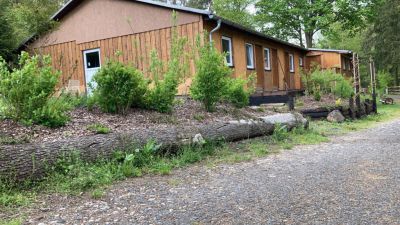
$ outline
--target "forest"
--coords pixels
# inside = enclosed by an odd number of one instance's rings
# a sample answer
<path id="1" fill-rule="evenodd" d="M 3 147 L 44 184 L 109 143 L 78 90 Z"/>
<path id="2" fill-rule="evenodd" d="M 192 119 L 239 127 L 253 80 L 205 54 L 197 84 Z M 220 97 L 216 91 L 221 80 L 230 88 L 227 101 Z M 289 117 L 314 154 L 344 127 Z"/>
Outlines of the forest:
<path id="1" fill-rule="evenodd" d="M 168 3 L 209 10 L 220 16 L 245 26 L 262 32 L 274 37 L 306 47 L 341 49 L 351 50 L 359 53 L 361 58 L 366 62 L 371 56 L 375 61 L 378 71 L 386 76 L 391 85 L 399 85 L 400 81 L 400 1 L 394 0 L 290 0 L 167 0 Z M 11 62 L 15 61 L 19 45 L 25 40 L 33 35 L 41 34 L 55 28 L 57 23 L 48 19 L 64 4 L 65 0 L 0 0 L 0 56 Z M 366 84 L 368 79 L 368 70 L 366 63 L 360 68 Z"/>

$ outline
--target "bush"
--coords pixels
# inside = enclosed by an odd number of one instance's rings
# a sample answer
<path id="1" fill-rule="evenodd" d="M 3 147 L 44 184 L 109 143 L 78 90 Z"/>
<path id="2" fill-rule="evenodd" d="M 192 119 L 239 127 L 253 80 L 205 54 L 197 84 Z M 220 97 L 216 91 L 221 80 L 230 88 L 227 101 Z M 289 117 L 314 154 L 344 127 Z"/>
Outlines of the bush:
<path id="1" fill-rule="evenodd" d="M 187 56 L 184 52 L 184 46 L 186 45 L 187 39 L 183 38 L 178 38 L 177 29 L 175 25 L 172 32 L 171 47 L 170 58 L 167 69 L 164 74 L 164 64 L 159 58 L 154 50 L 151 55 L 151 60 L 150 71 L 152 75 L 154 84 L 154 88 L 151 89 L 147 97 L 147 107 L 150 109 L 155 110 L 159 112 L 166 113 L 171 112 L 173 107 L 175 98 L 178 92 L 179 85 L 183 80 L 188 71 L 188 63 Z M 163 79 L 160 78 L 163 73 Z"/>
<path id="2" fill-rule="evenodd" d="M 43 125 L 49 127 L 54 128 L 64 126 L 70 119 L 66 112 L 72 109 L 73 105 L 72 100 L 68 97 L 70 96 L 60 95 L 62 96 L 50 98 L 44 107 L 35 111 L 34 115 L 35 119 L 35 122 Z"/>
<path id="3" fill-rule="evenodd" d="M 354 90 L 351 83 L 343 77 L 337 81 L 335 86 L 334 89 L 334 94 L 339 97 L 342 98 L 350 98 L 354 94 Z"/>
<path id="4" fill-rule="evenodd" d="M 321 70 L 318 66 L 309 74 L 304 74 L 302 77 L 303 82 L 305 85 L 307 93 L 314 96 L 315 101 L 320 101 L 322 95 L 332 93 L 341 98 L 350 98 L 354 93 L 353 87 L 351 81 L 347 79 L 341 74 L 339 74 L 331 70 Z"/>
<path id="5" fill-rule="evenodd" d="M 239 78 L 228 78 L 227 80 L 226 91 L 224 95 L 225 100 L 226 100 L 231 103 L 236 107 L 238 108 L 242 108 L 249 105 L 250 96 L 254 91 L 254 85 L 250 85 L 247 90 L 244 87 L 249 84 L 253 83 L 255 76 L 251 75 L 248 80 L 243 79 Z"/>
<path id="6" fill-rule="evenodd" d="M 386 92 L 386 88 L 387 88 L 392 84 L 394 80 L 390 73 L 389 73 L 385 71 L 379 71 L 376 77 L 377 77 L 377 87 L 379 95 L 384 95 Z"/>
<path id="7" fill-rule="evenodd" d="M 92 102 L 100 107 L 102 111 L 110 113 L 120 113 L 124 114 L 131 106 L 141 106 L 144 102 L 144 97 L 147 91 L 147 83 L 142 73 L 136 69 L 130 66 L 128 66 L 116 61 L 110 60 L 99 71 L 92 79 L 96 83 L 96 87 L 93 92 Z"/>
<path id="8" fill-rule="evenodd" d="M 197 72 L 190 90 L 190 93 L 193 98 L 202 102 L 204 105 L 207 111 L 214 111 L 216 103 L 220 101 L 224 96 L 225 92 L 227 88 L 227 80 L 232 71 L 229 67 L 226 66 L 225 59 L 224 55 L 219 53 L 216 48 L 206 45 L 201 47 L 199 53 L 199 57 L 196 61 L 196 66 Z M 236 83 L 234 88 L 236 88 L 241 84 Z M 237 92 L 237 88 L 235 91 L 233 87 L 233 92 Z M 243 93 L 234 93 L 240 95 Z"/>
<path id="9" fill-rule="evenodd" d="M 50 127 L 63 126 L 69 117 L 64 113 L 71 108 L 64 98 L 53 98 L 60 73 L 52 69 L 51 64 L 51 58 L 48 56 L 41 57 L 37 56 L 30 57 L 28 53 L 22 52 L 19 59 L 18 67 L 14 69 L 10 72 L 7 68 L 5 61 L 0 58 L 0 94 L 5 109 L 4 111 L 7 116 L 17 121 L 21 121 L 26 124 L 39 123 Z"/>

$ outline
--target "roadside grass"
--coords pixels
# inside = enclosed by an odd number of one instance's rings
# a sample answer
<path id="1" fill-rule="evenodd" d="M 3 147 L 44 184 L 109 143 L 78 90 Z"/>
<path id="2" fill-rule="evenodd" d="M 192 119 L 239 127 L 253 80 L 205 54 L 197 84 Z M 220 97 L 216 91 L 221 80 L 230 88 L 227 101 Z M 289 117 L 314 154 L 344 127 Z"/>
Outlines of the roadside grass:
<path id="1" fill-rule="evenodd" d="M 326 121 L 311 121 L 309 129 L 296 128 L 289 132 L 285 127 L 278 126 L 272 135 L 243 141 L 235 143 L 227 143 L 223 142 L 207 144 L 201 147 L 185 147 L 172 154 L 161 153 L 158 145 L 150 141 L 144 148 L 138 149 L 133 146 L 126 152 L 117 152 L 111 160 L 101 160 L 90 163 L 82 161 L 77 152 L 71 154 L 60 159 L 56 165 L 49 169 L 47 176 L 42 181 L 32 181 L 21 184 L 6 180 L 0 180 L 0 215 L 15 211 L 21 211 L 20 209 L 26 207 L 35 202 L 41 194 L 61 193 L 67 195 L 87 195 L 94 199 L 102 199 L 106 193 L 108 186 L 117 181 L 149 174 L 158 175 L 169 175 L 173 169 L 180 168 L 196 163 L 201 162 L 210 167 L 223 163 L 229 164 L 248 161 L 271 154 L 276 154 L 283 150 L 289 150 L 298 145 L 316 144 L 329 141 L 329 137 L 374 126 L 378 123 L 400 118 L 400 105 L 379 105 L 379 114 L 369 116 L 359 120 L 349 121 L 339 124 L 330 123 Z M 0 224 L 21 224 L 22 219 L 16 219 L 9 218 L 9 220 L 0 219 Z"/>

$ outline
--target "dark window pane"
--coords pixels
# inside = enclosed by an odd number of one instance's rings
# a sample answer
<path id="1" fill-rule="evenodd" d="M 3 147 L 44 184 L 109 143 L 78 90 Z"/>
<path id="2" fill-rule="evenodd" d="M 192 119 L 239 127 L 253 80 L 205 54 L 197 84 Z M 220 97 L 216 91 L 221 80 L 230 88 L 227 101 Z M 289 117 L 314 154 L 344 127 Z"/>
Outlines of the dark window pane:
<path id="1" fill-rule="evenodd" d="M 86 53 L 86 59 L 87 67 L 88 69 L 92 68 L 96 68 L 100 67 L 100 63 L 99 52 L 94 52 L 90 53 Z"/>

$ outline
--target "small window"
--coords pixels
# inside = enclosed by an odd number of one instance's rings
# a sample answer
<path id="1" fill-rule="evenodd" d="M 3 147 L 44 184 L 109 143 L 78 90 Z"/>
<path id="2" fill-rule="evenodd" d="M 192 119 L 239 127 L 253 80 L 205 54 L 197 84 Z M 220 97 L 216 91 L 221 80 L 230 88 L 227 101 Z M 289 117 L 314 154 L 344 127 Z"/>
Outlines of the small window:
<path id="1" fill-rule="evenodd" d="M 293 54 L 289 54 L 289 66 L 290 72 L 293 72 L 291 73 L 295 72 L 294 59 L 294 55 Z"/>
<path id="2" fill-rule="evenodd" d="M 303 57 L 300 57 L 299 60 L 299 66 L 301 67 L 305 66 L 304 65 Z"/>
<path id="3" fill-rule="evenodd" d="M 99 52 L 97 51 L 92 52 L 86 53 L 86 64 L 87 69 L 95 68 L 99 68 L 100 66 L 100 61 Z"/>
<path id="4" fill-rule="evenodd" d="M 246 52 L 247 68 L 250 69 L 254 69 L 254 48 L 252 44 L 250 44 L 246 43 Z"/>
<path id="5" fill-rule="evenodd" d="M 271 70 L 270 52 L 270 49 L 269 48 L 265 48 L 264 51 L 264 62 L 265 70 Z"/>
<path id="6" fill-rule="evenodd" d="M 228 66 L 233 66 L 233 62 L 232 47 L 232 39 L 228 37 L 224 37 L 223 35 L 222 40 L 222 50 L 226 55 L 226 62 Z"/>

